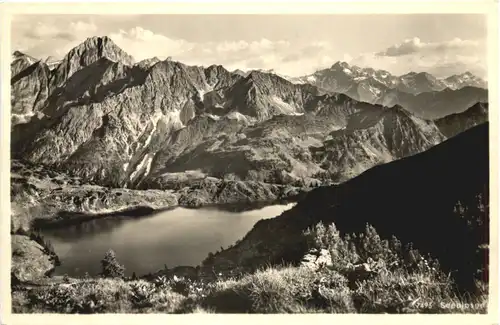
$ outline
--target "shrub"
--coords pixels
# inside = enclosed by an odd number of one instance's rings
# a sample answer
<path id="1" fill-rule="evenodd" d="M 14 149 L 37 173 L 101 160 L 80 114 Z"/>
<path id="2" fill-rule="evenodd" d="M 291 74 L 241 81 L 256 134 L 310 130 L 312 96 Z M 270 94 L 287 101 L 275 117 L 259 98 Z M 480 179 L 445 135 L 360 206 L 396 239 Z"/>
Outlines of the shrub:
<path id="1" fill-rule="evenodd" d="M 124 276 L 125 271 L 125 267 L 118 262 L 114 251 L 110 249 L 111 250 L 108 250 L 104 257 L 101 261 L 102 269 L 101 275 L 106 278 L 123 278 Z"/>
<path id="2" fill-rule="evenodd" d="M 339 232 L 333 223 L 325 227 L 323 223 L 319 223 L 311 229 L 306 230 L 304 233 L 309 248 L 324 249 L 329 250 L 331 255 L 334 269 L 341 271 L 347 268 L 351 264 L 358 262 L 360 258 L 357 252 L 353 242 L 347 240 L 341 237 Z"/>
<path id="3" fill-rule="evenodd" d="M 320 310 L 340 313 L 353 311 L 346 279 L 335 271 L 326 270 L 318 273 L 306 268 L 296 268 L 292 267 L 276 268 L 272 267 L 258 271 L 254 274 L 248 275 L 239 280 L 217 281 L 202 303 L 202 307 L 212 309 L 217 312 L 244 313 L 248 312 L 255 313 L 293 313 L 316 312 Z"/>
<path id="4" fill-rule="evenodd" d="M 138 281 L 130 285 L 131 291 L 130 295 L 132 303 L 133 303 L 134 307 L 139 308 L 149 307 L 153 306 L 152 302 L 152 298 L 154 294 L 155 288 L 151 283 L 143 281 Z"/>
<path id="5" fill-rule="evenodd" d="M 416 271 L 411 272 L 402 268 L 392 271 L 378 272 L 372 279 L 358 282 L 357 287 L 352 294 L 355 305 L 358 312 L 365 313 L 468 313 L 486 312 L 487 294 L 474 297 L 459 295 L 455 289 L 452 282 L 441 273 L 438 269 L 423 267 Z"/>
<path id="6" fill-rule="evenodd" d="M 438 261 L 428 256 L 423 256 L 410 244 L 404 246 L 395 236 L 389 240 L 381 238 L 372 226 L 367 225 L 363 233 L 341 236 L 333 223 L 327 227 L 320 223 L 303 233 L 310 248 L 323 249 L 328 249 L 332 255 L 333 268 L 348 279 L 351 290 L 351 296 L 357 311 L 364 313 L 377 313 L 384 312 L 395 313 L 430 312 L 434 313 L 453 312 L 481 312 L 487 307 L 484 302 L 487 297 L 486 291 L 474 296 L 466 296 L 459 294 L 450 276 L 443 273 L 440 268 Z M 366 265 L 366 268 L 356 268 L 355 265 L 360 266 Z M 448 306 L 467 306 L 464 308 L 457 308 Z"/>
<path id="7" fill-rule="evenodd" d="M 349 270 L 354 264 L 367 263 L 373 266 L 384 267 L 390 269 L 396 269 L 401 267 L 413 270 L 416 270 L 421 262 L 425 260 L 436 268 L 440 267 L 438 261 L 429 257 L 424 258 L 411 244 L 405 246 L 394 236 L 389 240 L 385 239 L 381 239 L 376 230 L 373 226 L 367 224 L 364 232 L 359 234 L 347 234 L 342 237 L 336 227 L 333 223 L 325 227 L 323 223 L 319 223 L 303 233 L 309 248 L 324 249 L 329 250 L 331 255 L 334 269 L 341 271 Z"/>

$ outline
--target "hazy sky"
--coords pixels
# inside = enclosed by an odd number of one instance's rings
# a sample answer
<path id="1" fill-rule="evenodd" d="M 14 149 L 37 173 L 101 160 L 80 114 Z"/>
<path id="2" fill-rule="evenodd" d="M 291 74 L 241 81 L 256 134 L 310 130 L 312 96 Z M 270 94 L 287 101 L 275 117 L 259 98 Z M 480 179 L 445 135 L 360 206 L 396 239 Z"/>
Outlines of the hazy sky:
<path id="1" fill-rule="evenodd" d="M 273 69 L 277 72 L 292 76 L 308 74 L 318 69 L 330 66 L 338 60 L 361 66 L 385 69 L 395 74 L 401 74 L 411 71 L 427 71 L 441 77 L 468 71 L 486 78 L 487 64 L 487 24 L 485 15 L 432 14 L 393 15 L 160 15 L 138 15 L 134 16 L 112 15 L 26 15 L 13 17 L 12 26 L 12 50 L 20 50 L 38 58 L 53 56 L 60 59 L 72 48 L 90 36 L 108 36 L 124 50 L 133 56 L 137 61 L 154 56 L 161 58 L 171 57 L 187 64 L 203 65 L 222 64 L 228 69 Z"/>

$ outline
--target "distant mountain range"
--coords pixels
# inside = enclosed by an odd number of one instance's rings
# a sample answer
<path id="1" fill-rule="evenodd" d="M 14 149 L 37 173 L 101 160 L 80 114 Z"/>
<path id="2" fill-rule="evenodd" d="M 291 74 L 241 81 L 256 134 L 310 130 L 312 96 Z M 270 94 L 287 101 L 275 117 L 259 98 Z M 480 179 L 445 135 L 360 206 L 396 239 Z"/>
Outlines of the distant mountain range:
<path id="1" fill-rule="evenodd" d="M 424 73 L 395 77 L 384 71 L 351 67 L 344 63 L 337 63 L 329 69 L 319 71 L 310 76 L 288 80 L 271 72 L 259 71 L 229 71 L 217 64 L 206 68 L 186 65 L 176 61 L 153 58 L 135 63 L 134 59 L 107 37 L 91 37 L 70 51 L 60 62 L 38 60 L 16 51 L 11 64 L 12 150 L 13 157 L 67 171 L 83 179 L 105 185 L 139 188 L 164 188 L 169 181 L 181 174 L 269 183 L 309 185 L 345 181 L 376 165 L 405 157 L 425 150 L 456 134 L 487 120 L 488 93 L 485 82 L 468 74 L 440 80 Z M 469 120 L 470 110 L 480 105 L 474 120 Z"/>
<path id="2" fill-rule="evenodd" d="M 318 71 L 310 75 L 299 77 L 290 77 L 278 74 L 271 70 L 256 70 L 262 72 L 275 74 L 295 84 L 309 84 L 314 85 L 326 91 L 343 93 L 357 100 L 365 102 L 387 106 L 401 105 L 422 117 L 429 118 L 441 117 L 450 113 L 449 111 L 426 109 L 421 108 L 431 103 L 441 106 L 440 101 L 445 101 L 454 96 L 454 92 L 463 88 L 476 88 L 487 89 L 487 82 L 468 72 L 439 79 L 426 72 L 417 73 L 413 72 L 400 76 L 391 75 L 388 71 L 369 68 L 361 68 L 357 66 L 351 66 L 345 62 L 337 62 L 329 68 Z M 464 99 L 471 105 L 478 101 L 485 101 L 487 93 L 468 89 L 473 94 L 461 95 L 467 91 L 457 93 L 460 100 Z M 246 78 L 251 71 L 244 72 L 240 70 L 232 71 Z M 426 96 L 425 93 L 432 93 Z"/>
<path id="3" fill-rule="evenodd" d="M 310 75 L 292 79 L 296 82 L 309 83 L 313 83 L 326 88 L 342 88 L 343 83 L 370 84 L 373 87 L 383 87 L 397 90 L 413 94 L 432 91 L 440 91 L 448 88 L 455 90 L 468 86 L 483 88 L 487 88 L 487 83 L 483 80 L 473 75 L 469 72 L 444 78 L 439 79 L 426 72 L 411 72 L 401 76 L 395 76 L 384 70 L 377 70 L 370 68 L 361 68 L 357 66 L 351 66 L 345 62 L 337 62 L 329 68 L 318 71 Z M 340 80 L 335 86 L 333 80 Z M 377 90 L 373 89 L 374 93 Z"/>
<path id="4" fill-rule="evenodd" d="M 311 75 L 292 79 L 296 83 L 309 83 L 330 91 L 345 93 L 352 98 L 370 103 L 391 106 L 398 104 L 425 118 L 435 118 L 450 114 L 453 109 L 446 109 L 446 105 L 442 105 L 440 101 L 446 101 L 453 97 L 459 98 L 466 102 L 469 107 L 475 101 L 487 101 L 487 91 L 482 92 L 478 89 L 487 89 L 487 82 L 467 72 L 460 75 L 454 75 L 444 79 L 439 79 L 426 72 L 417 73 L 413 72 L 400 76 L 394 76 L 383 70 L 375 70 L 371 68 L 362 68 L 355 66 L 350 66 L 344 62 L 337 62 L 331 68 L 318 71 Z M 426 106 L 431 102 L 443 106 L 432 109 Z"/>

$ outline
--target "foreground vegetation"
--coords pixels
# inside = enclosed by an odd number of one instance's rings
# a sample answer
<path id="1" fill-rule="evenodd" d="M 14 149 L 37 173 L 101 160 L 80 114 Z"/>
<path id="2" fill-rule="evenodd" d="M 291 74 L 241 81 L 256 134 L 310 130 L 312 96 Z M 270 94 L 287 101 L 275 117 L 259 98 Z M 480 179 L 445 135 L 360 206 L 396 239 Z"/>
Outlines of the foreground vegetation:
<path id="1" fill-rule="evenodd" d="M 95 279 L 90 278 L 74 279 L 66 277 L 61 282 L 44 285 L 18 285 L 13 287 L 12 300 L 14 313 L 43 312 L 68 313 L 297 313 L 486 313 L 487 303 L 487 289 L 485 284 L 478 283 L 478 292 L 473 294 L 458 294 L 451 277 L 440 271 L 437 261 L 422 256 L 410 246 L 403 246 L 396 238 L 381 240 L 374 228 L 368 226 L 363 234 L 341 236 L 333 224 L 327 227 L 319 224 L 304 233 L 310 248 L 310 252 L 321 252 L 325 258 L 323 263 L 303 263 L 295 265 L 268 266 L 250 274 L 241 274 L 236 277 L 220 277 L 212 280 L 192 279 L 178 277 L 159 276 L 149 280 L 124 277 L 124 266 L 119 264 L 114 253 L 110 252 L 103 258 L 101 278 Z"/>

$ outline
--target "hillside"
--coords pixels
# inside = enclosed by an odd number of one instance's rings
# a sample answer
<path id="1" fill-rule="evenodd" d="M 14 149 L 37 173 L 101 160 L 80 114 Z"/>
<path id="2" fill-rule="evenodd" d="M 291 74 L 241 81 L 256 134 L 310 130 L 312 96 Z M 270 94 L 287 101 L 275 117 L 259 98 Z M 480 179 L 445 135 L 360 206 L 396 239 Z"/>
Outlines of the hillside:
<path id="1" fill-rule="evenodd" d="M 292 209 L 275 218 L 258 222 L 239 244 L 215 256 L 214 265 L 234 264 L 254 268 L 267 263 L 298 262 L 307 250 L 302 233 L 319 222 L 326 224 L 334 223 L 342 234 L 363 232 L 367 223 L 373 225 L 382 238 L 398 237 L 402 242 L 412 242 L 416 248 L 437 258 L 446 272 L 451 271 L 458 283 L 470 288 L 473 277 L 477 275 L 477 271 L 487 267 L 487 251 L 478 251 L 478 247 L 489 242 L 488 234 L 489 168 L 488 123 L 482 123 L 420 154 L 375 167 L 354 178 L 339 185 L 323 187 L 313 190 Z M 488 277 L 483 273 L 483 280 Z"/>

